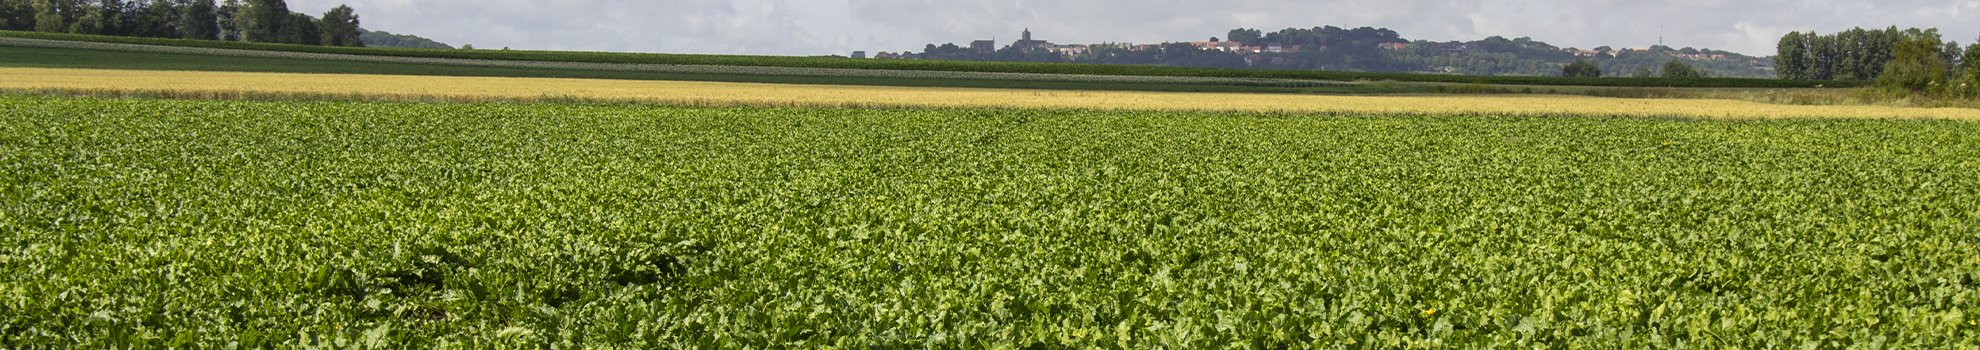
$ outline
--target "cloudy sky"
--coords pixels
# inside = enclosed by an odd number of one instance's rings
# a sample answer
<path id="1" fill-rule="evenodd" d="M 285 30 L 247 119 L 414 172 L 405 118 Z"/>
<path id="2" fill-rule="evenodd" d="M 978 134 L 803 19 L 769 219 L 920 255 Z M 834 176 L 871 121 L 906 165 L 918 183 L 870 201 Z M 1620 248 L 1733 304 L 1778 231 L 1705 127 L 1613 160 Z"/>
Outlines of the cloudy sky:
<path id="1" fill-rule="evenodd" d="M 1021 30 L 1030 28 L 1036 38 L 1061 43 L 1201 41 L 1239 27 L 1267 30 L 1328 25 L 1347 27 L 1370 26 L 1392 28 L 1412 40 L 1473 40 L 1495 35 L 1529 37 L 1563 47 L 1645 47 L 1661 40 L 1673 47 L 1713 48 L 1767 56 L 1780 36 L 1792 30 L 1830 32 L 1853 27 L 1938 27 L 1948 39 L 1970 44 L 1980 37 L 1980 0 L 1895 0 L 1861 1 L 1805 0 L 1491 0 L 1464 2 L 1405 0 L 1236 0 L 1214 1 L 1160 0 L 1003 0 L 981 1 L 927 0 L 288 0 L 292 10 L 317 14 L 343 2 L 356 8 L 365 28 L 427 37 L 453 45 L 472 44 L 479 48 L 789 55 L 847 54 L 852 51 L 919 51 L 924 44 L 996 38 L 1002 44 L 1016 38 Z"/>

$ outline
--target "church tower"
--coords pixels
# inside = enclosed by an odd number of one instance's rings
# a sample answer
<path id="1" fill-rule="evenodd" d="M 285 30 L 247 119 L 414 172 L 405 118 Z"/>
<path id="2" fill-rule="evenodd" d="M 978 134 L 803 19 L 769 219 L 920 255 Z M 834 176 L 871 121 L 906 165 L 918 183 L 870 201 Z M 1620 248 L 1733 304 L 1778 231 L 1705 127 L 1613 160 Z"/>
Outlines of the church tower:
<path id="1" fill-rule="evenodd" d="M 1021 37 L 1022 41 L 1027 42 L 1031 41 L 1032 37 L 1031 38 L 1031 33 L 1027 28 L 1022 32 Z"/>

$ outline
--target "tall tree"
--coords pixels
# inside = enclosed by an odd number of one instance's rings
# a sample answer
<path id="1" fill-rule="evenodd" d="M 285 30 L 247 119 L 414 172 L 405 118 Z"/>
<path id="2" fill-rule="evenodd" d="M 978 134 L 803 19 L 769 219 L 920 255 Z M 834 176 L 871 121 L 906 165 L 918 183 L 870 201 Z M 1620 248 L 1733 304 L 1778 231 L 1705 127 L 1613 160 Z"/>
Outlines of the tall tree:
<path id="1" fill-rule="evenodd" d="M 220 31 L 217 11 L 214 0 L 190 0 L 180 7 L 181 12 L 178 18 L 179 22 L 177 26 L 183 39 L 216 40 L 221 39 L 219 35 Z"/>
<path id="2" fill-rule="evenodd" d="M 361 36 L 359 16 L 354 13 L 354 9 L 346 5 L 341 5 L 330 10 L 323 15 L 321 22 L 322 44 L 328 46 L 353 46 L 360 47 L 365 46 Z"/>
<path id="3" fill-rule="evenodd" d="M 242 14 L 244 5 L 237 0 L 226 0 L 226 2 L 216 8 L 215 13 L 216 23 L 218 24 L 220 40 L 227 41 L 246 41 L 243 25 Z"/>
<path id="4" fill-rule="evenodd" d="M 291 13 L 283 0 L 248 0 L 237 16 L 237 21 L 241 26 L 243 40 L 251 42 L 282 42 L 281 36 L 285 21 L 291 18 Z"/>
<path id="5" fill-rule="evenodd" d="M 100 7 L 86 4 L 77 4 L 72 7 L 72 11 L 74 19 L 67 31 L 68 33 L 79 34 L 101 34 L 105 28 L 107 20 L 104 15 L 104 11 Z"/>
<path id="6" fill-rule="evenodd" d="M 1903 38 L 1893 44 L 1893 60 L 1886 65 L 1886 69 L 1877 80 L 1877 86 L 1903 89 L 1915 92 L 1935 92 L 1945 88 L 1947 66 L 1941 57 L 1942 43 L 1936 29 L 1921 31 L 1913 28 L 1903 33 Z"/>
<path id="7" fill-rule="evenodd" d="M 1563 69 L 1563 76 L 1568 77 L 1600 77 L 1602 73 L 1601 69 L 1594 63 L 1586 59 L 1580 59 L 1573 63 L 1566 65 Z"/>
<path id="8" fill-rule="evenodd" d="M 35 10 L 35 30 L 41 32 L 67 32 L 69 28 L 69 14 L 73 9 L 73 3 L 65 0 L 34 0 L 33 6 Z"/>
<path id="9" fill-rule="evenodd" d="M 1976 43 L 1967 47 L 1964 51 L 1961 60 L 1969 75 L 1973 72 L 1980 71 L 1980 43 Z"/>
<path id="10" fill-rule="evenodd" d="M 1225 38 L 1228 41 L 1237 42 L 1243 45 L 1251 46 L 1255 46 L 1259 45 L 1259 41 L 1262 37 L 1262 32 L 1257 29 L 1250 29 L 1240 28 L 1230 30 Z"/>
<path id="11" fill-rule="evenodd" d="M 35 18 L 36 12 L 33 0 L 0 0 L 0 30 L 31 31 L 35 29 Z"/>
<path id="12" fill-rule="evenodd" d="M 1673 58 L 1666 63 L 1661 73 L 1661 77 L 1668 78 L 1698 78 L 1706 76 L 1705 72 L 1696 69 Z"/>
<path id="13" fill-rule="evenodd" d="M 141 8 L 140 3 L 128 2 L 124 0 L 97 0 L 97 4 L 93 6 L 101 21 L 101 27 L 95 34 L 118 36 L 130 36 L 136 25 L 136 16 Z"/>
<path id="14" fill-rule="evenodd" d="M 1775 67 L 1779 78 L 1800 80 L 1805 79 L 1811 79 L 1808 72 L 1809 68 L 1808 46 L 1804 36 L 1799 31 L 1787 33 L 1777 44 L 1777 55 L 1775 59 Z"/>
<path id="15" fill-rule="evenodd" d="M 319 21 L 315 17 L 300 13 L 291 13 L 283 20 L 283 24 L 279 29 L 277 35 L 279 43 L 307 45 L 320 45 L 323 39 Z"/>
<path id="16" fill-rule="evenodd" d="M 142 37 L 173 38 L 180 36 L 177 20 L 180 11 L 170 2 L 166 1 L 153 1 L 148 5 L 141 7 L 136 16 L 134 23 L 126 35 Z"/>

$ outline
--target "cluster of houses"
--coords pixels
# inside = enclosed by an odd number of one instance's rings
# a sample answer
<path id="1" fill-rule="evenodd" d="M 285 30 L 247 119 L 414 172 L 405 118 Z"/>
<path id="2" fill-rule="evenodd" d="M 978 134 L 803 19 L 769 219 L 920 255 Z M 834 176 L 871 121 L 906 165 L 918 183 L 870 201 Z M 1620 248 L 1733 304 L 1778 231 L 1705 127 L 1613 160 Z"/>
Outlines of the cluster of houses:
<path id="1" fill-rule="evenodd" d="M 1378 48 L 1390 50 L 1400 50 L 1408 47 L 1421 45 L 1428 46 L 1432 49 L 1439 50 L 1451 55 L 1479 54 L 1490 53 L 1476 43 L 1472 42 L 1449 41 L 1447 42 L 1398 43 L 1383 43 L 1377 44 Z"/>
<path id="2" fill-rule="evenodd" d="M 1278 44 L 1269 44 L 1262 46 L 1245 46 L 1241 43 L 1229 41 L 1221 41 L 1213 40 L 1202 42 L 1190 42 L 1190 44 L 1200 49 L 1239 53 L 1243 54 L 1299 52 L 1303 49 L 1302 45 L 1283 46 Z M 1322 46 L 1315 49 L 1318 50 L 1325 50 L 1326 46 Z"/>
<path id="3" fill-rule="evenodd" d="M 1020 39 L 1005 48 L 1014 49 L 1025 52 L 1030 52 L 1036 50 L 1045 50 L 1069 56 L 1077 56 L 1085 53 L 1093 46 L 1115 46 L 1128 47 L 1133 46 L 1128 44 L 1068 44 L 1064 45 L 1051 43 L 1046 41 L 1033 39 L 1031 33 L 1027 27 L 1021 34 Z M 971 51 L 977 53 L 992 53 L 999 50 L 994 39 L 972 41 L 969 46 Z M 879 52 L 873 57 L 884 59 L 921 59 L 925 55 L 909 52 L 894 53 L 886 52 Z M 863 52 L 855 50 L 856 55 Z"/>

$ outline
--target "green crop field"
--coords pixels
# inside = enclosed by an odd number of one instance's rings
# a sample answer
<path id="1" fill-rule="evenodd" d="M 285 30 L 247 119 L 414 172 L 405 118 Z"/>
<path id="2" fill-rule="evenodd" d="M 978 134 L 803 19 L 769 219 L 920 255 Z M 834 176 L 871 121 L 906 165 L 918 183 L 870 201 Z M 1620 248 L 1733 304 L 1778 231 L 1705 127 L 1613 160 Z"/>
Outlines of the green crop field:
<path id="1" fill-rule="evenodd" d="M 1460 116 L 1378 117 L 1124 112 L 702 108 L 590 104 L 440 104 L 130 100 L 0 96 L 0 348 L 153 348 L 186 344 L 208 347 L 610 348 L 1972 348 L 1980 343 L 1980 122 L 1839 120 L 1734 121 Z"/>
<path id="2" fill-rule="evenodd" d="M 0 38 L 14 38 L 267 51 L 405 57 L 558 62 L 651 64 L 901 70 L 1135 76 L 1295 79 L 1342 81 L 1382 81 L 1518 85 L 1633 87 L 1785 88 L 1840 87 L 1868 86 L 1869 81 L 1831 81 L 1731 78 L 1584 78 L 1517 76 L 1476 76 L 1429 74 L 1204 68 L 1140 65 L 1113 65 L 1017 62 L 993 62 L 769 56 L 674 54 L 557 51 L 463 50 L 339 47 L 216 41 L 124 37 L 9 31 L 0 31 Z M 131 64 L 145 64 L 140 59 Z"/>

